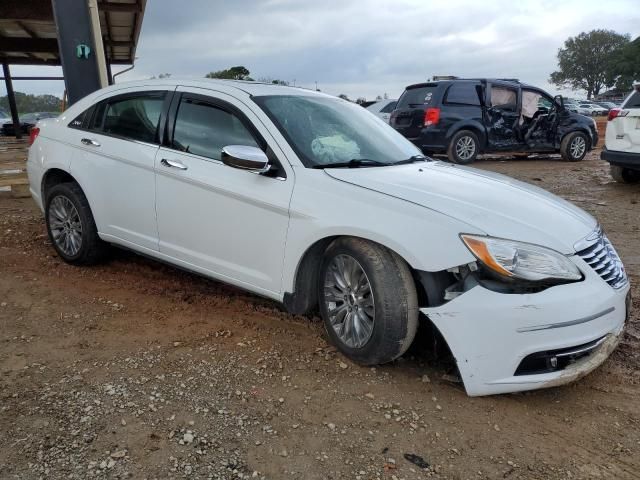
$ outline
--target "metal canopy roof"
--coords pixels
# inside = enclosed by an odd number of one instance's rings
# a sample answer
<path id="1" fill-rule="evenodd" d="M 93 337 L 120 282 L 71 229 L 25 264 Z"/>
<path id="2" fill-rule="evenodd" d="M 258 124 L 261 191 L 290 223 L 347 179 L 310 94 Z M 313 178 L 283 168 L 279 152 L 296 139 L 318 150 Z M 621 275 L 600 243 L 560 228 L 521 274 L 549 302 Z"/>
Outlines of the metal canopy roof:
<path id="1" fill-rule="evenodd" d="M 60 60 L 56 27 L 54 19 L 51 0 L 1 0 L 0 5 L 0 63 L 31 65 L 60 65 Z M 106 53 L 107 62 L 113 64 L 134 64 L 135 53 L 147 0 L 110 0 L 98 2 L 101 31 Z"/>

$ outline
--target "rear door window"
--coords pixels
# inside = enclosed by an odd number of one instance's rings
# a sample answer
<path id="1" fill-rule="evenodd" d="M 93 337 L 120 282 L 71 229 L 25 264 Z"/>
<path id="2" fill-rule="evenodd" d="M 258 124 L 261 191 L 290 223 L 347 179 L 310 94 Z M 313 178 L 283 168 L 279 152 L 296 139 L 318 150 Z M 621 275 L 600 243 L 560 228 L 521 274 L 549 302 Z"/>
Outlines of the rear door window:
<path id="1" fill-rule="evenodd" d="M 238 116 L 220 107 L 197 99 L 183 98 L 177 112 L 173 136 L 172 148 L 185 152 L 221 161 L 222 148 L 231 145 L 239 145 L 259 147 L 253 135 Z"/>
<path id="2" fill-rule="evenodd" d="M 449 88 L 446 95 L 445 103 L 449 104 L 470 105 L 479 106 L 480 102 L 475 83 L 459 82 L 461 83 L 453 83 Z"/>
<path id="3" fill-rule="evenodd" d="M 491 107 L 506 111 L 510 111 L 515 112 L 517 108 L 517 95 L 516 90 L 500 86 L 491 86 L 491 97 L 490 101 Z"/>
<path id="4" fill-rule="evenodd" d="M 129 95 L 105 101 L 98 105 L 92 122 L 91 129 L 109 135 L 151 143 L 157 143 L 157 130 L 166 92 L 146 92 L 139 95 Z"/>
<path id="5" fill-rule="evenodd" d="M 397 107 L 402 109 L 419 107 L 430 104 L 438 86 L 436 85 L 431 85 L 429 86 L 424 86 L 406 89 L 400 99 L 399 99 Z"/>

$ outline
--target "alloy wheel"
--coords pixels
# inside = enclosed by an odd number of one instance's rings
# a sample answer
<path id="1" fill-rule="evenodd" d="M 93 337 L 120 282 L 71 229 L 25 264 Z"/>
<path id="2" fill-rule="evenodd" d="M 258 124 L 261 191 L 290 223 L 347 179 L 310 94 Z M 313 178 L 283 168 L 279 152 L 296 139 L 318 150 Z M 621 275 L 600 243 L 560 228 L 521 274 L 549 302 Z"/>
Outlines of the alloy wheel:
<path id="1" fill-rule="evenodd" d="M 474 140 L 469 136 L 462 136 L 457 140 L 455 148 L 457 157 L 464 161 L 471 159 L 475 153 L 476 148 Z"/>
<path id="2" fill-rule="evenodd" d="M 581 158 L 585 152 L 586 148 L 586 142 L 583 136 L 578 135 L 572 141 L 569 149 L 572 157 L 576 159 Z"/>
<path id="3" fill-rule="evenodd" d="M 65 196 L 59 195 L 52 199 L 49 208 L 48 221 L 53 240 L 59 249 L 66 255 L 70 257 L 77 255 L 81 248 L 82 244 L 82 225 L 78 211 L 71 201 Z"/>
<path id="4" fill-rule="evenodd" d="M 372 335 L 374 327 L 375 309 L 372 287 L 367 276 L 359 262 L 349 255 L 341 254 L 334 257 L 330 262 L 326 271 L 324 282 L 324 300 L 331 326 L 336 334 L 344 344 L 351 348 L 361 348 L 368 342 Z"/>

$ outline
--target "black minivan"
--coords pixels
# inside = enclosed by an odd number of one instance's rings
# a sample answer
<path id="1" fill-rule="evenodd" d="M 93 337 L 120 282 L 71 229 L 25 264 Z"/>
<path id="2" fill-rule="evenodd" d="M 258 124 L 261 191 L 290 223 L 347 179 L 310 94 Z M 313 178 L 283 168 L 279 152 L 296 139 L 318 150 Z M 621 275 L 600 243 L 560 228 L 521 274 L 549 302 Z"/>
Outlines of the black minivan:
<path id="1" fill-rule="evenodd" d="M 425 154 L 446 153 L 450 161 L 462 164 L 472 163 L 479 153 L 506 151 L 535 153 L 542 152 L 559 152 L 566 161 L 580 161 L 598 142 L 597 126 L 592 118 L 566 110 L 561 96 L 552 97 L 541 89 L 521 83 L 516 80 L 486 79 L 454 79 L 410 85 L 406 88 L 390 118 L 390 125 L 418 146 Z"/>

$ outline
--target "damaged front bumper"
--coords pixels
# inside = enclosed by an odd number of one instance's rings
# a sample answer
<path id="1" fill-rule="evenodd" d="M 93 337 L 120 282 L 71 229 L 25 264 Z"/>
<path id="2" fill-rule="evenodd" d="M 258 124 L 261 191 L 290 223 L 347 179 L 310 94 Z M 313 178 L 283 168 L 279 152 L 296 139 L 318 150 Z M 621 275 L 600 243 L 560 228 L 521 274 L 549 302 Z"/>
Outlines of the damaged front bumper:
<path id="1" fill-rule="evenodd" d="M 441 306 L 421 309 L 441 332 L 455 358 L 468 395 L 475 396 L 505 393 L 551 387 L 571 382 L 589 373 L 603 362 L 616 347 L 623 329 L 628 307 L 627 300 L 629 285 L 617 290 L 611 287 L 592 271 L 587 271 L 584 281 L 551 287 L 541 292 L 528 294 L 504 294 L 477 286 Z M 531 358 L 544 359 L 548 368 L 544 369 L 526 368 Z"/>

